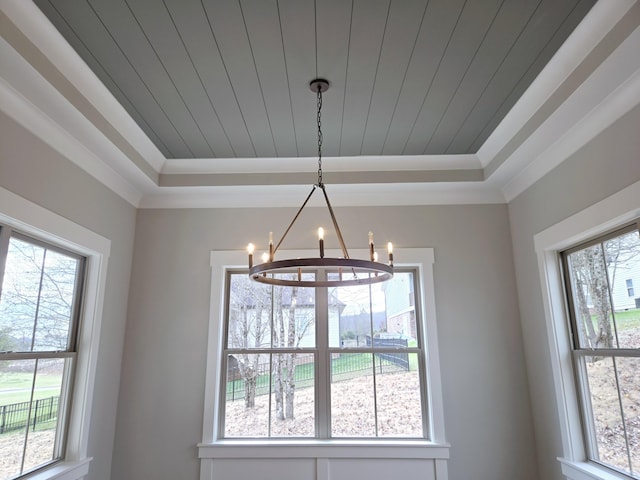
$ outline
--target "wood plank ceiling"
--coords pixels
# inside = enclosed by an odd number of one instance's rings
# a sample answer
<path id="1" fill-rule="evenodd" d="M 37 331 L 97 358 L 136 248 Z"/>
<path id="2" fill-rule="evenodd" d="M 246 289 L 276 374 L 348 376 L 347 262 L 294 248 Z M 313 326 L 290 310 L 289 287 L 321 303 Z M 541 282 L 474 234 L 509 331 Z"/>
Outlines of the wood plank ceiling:
<path id="1" fill-rule="evenodd" d="M 332 84 L 323 101 L 324 156 L 474 154 L 593 5 L 595 0 L 141 0 L 35 0 L 37 4 L 167 159 L 260 157 L 308 157 L 316 155 L 315 96 L 307 86 L 314 77 L 326 77 Z"/>

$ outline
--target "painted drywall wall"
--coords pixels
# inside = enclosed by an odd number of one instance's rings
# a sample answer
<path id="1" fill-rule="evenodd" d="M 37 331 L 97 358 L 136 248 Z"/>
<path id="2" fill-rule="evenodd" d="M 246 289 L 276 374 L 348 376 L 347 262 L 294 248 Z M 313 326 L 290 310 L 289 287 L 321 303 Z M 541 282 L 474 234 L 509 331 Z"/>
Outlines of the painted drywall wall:
<path id="1" fill-rule="evenodd" d="M 109 261 L 96 375 L 91 426 L 89 435 L 88 456 L 93 457 L 87 480 L 106 480 L 112 478 L 110 474 L 124 332 L 135 227 L 135 208 L 57 153 L 11 119 L 0 112 L 0 186 L 75 222 L 111 240 L 111 255 Z"/>
<path id="2" fill-rule="evenodd" d="M 640 179 L 640 108 L 636 107 L 510 203 L 509 208 L 523 335 L 531 394 L 541 479 L 550 480 L 563 480 L 556 457 L 562 456 L 562 446 L 555 397 L 539 275 L 534 245 L 534 235 L 564 219 L 607 197 Z"/>
<path id="3" fill-rule="evenodd" d="M 380 245 L 391 239 L 396 247 L 396 262 L 402 262 L 402 247 L 432 247 L 436 250 L 434 270 L 447 440 L 452 444 L 449 479 L 497 480 L 501 478 L 538 479 L 520 327 L 506 205 L 458 206 L 359 208 L 335 208 L 348 247 L 366 247 L 368 230 L 373 230 Z M 130 480 L 143 478 L 197 480 L 199 473 L 196 445 L 201 439 L 210 287 L 209 251 L 214 250 L 243 249 L 250 240 L 264 247 L 271 229 L 277 239 L 295 213 L 295 209 L 143 209 L 138 211 L 131 287 L 113 465 L 113 479 Z M 317 243 L 315 232 L 319 224 L 331 225 L 323 209 L 307 209 L 281 248 L 306 248 Z M 327 234 L 327 248 L 337 248 Z"/>

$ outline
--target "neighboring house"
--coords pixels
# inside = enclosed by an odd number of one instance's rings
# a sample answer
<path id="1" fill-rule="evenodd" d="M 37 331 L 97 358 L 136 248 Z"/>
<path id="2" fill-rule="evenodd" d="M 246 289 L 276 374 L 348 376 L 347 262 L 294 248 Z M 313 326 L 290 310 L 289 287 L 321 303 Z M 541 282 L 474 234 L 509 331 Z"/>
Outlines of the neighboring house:
<path id="1" fill-rule="evenodd" d="M 417 339 L 416 322 L 415 297 L 414 286 L 411 275 L 396 275 L 394 281 L 385 283 L 383 287 L 387 300 L 387 333 L 403 335 L 410 339 Z"/>
<path id="2" fill-rule="evenodd" d="M 415 303 L 414 287 L 411 274 L 399 273 L 391 281 L 381 284 L 380 288 L 384 297 L 385 311 L 373 311 L 372 315 L 367 311 L 355 313 L 351 311 L 347 314 L 340 315 L 340 333 L 343 340 L 354 334 L 359 337 L 370 335 L 384 337 L 397 337 L 401 335 L 409 339 L 417 338 L 416 326 Z"/>
<path id="3" fill-rule="evenodd" d="M 623 266 L 618 266 L 612 288 L 612 300 L 615 311 L 626 310 L 640 308 L 640 258 L 637 258 Z"/>

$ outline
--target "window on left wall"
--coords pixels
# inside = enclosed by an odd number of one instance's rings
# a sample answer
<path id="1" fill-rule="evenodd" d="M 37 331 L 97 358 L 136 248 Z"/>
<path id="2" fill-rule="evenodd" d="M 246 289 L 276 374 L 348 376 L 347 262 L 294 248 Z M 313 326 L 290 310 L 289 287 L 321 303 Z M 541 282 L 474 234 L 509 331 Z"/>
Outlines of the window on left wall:
<path id="1" fill-rule="evenodd" d="M 79 321 L 85 277 L 85 257 L 62 247 L 22 233 L 6 225 L 0 225 L 0 480 L 20 478 L 63 459 L 67 441 L 67 430 L 77 359 Z"/>

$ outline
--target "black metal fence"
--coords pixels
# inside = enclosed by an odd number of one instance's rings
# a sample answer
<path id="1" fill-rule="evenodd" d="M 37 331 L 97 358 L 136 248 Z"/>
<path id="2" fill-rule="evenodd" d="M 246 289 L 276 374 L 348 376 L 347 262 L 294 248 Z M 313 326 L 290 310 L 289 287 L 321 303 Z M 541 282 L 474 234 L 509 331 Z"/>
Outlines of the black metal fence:
<path id="1" fill-rule="evenodd" d="M 49 422 L 57 418 L 59 400 L 58 396 L 45 398 L 36 400 L 33 402 L 23 402 L 0 406 L 0 434 L 25 428 L 27 425 L 34 430 L 38 424 Z M 31 413 L 29 411 L 31 404 Z"/>
<path id="2" fill-rule="evenodd" d="M 352 379 L 360 376 L 372 374 L 374 367 L 377 373 L 390 373 L 410 370 L 409 358 L 408 353 L 397 352 L 374 352 L 373 355 L 369 353 L 335 353 L 331 361 L 331 382 L 337 382 Z M 244 398 L 245 392 L 245 384 L 235 360 L 228 365 L 226 392 L 226 401 L 232 401 Z M 297 389 L 312 385 L 314 372 L 313 355 L 298 355 L 295 362 L 295 383 Z M 255 370 L 257 374 L 255 396 L 270 394 L 270 363 L 260 363 Z M 387 348 L 393 347 L 406 348 L 409 342 L 405 339 L 383 339 L 367 337 L 367 345 L 376 347 Z"/>
<path id="3" fill-rule="evenodd" d="M 366 336 L 367 346 L 380 347 L 408 348 L 408 340 L 403 338 L 383 338 Z M 409 371 L 409 358 L 407 353 L 397 352 L 393 352 L 389 353 L 385 352 L 386 353 L 376 353 L 376 356 L 400 367 L 405 370 Z"/>

